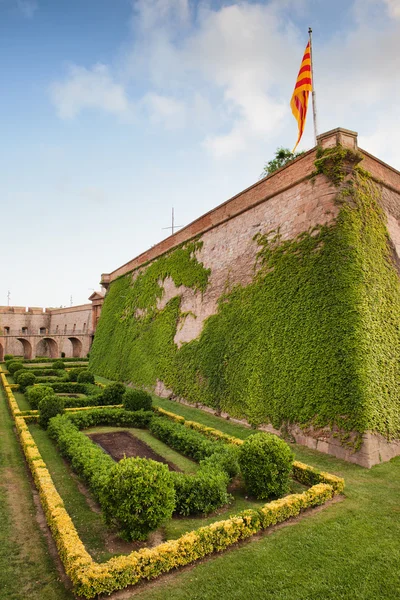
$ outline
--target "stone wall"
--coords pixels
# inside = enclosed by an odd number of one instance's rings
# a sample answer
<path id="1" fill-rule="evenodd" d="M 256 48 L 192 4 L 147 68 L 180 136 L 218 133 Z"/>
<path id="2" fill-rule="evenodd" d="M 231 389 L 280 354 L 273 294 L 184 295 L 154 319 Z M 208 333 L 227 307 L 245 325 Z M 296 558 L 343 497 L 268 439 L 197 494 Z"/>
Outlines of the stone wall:
<path id="1" fill-rule="evenodd" d="M 279 230 L 282 241 L 291 240 L 303 232 L 310 232 L 313 227 L 331 223 L 338 216 L 339 206 L 335 200 L 338 191 L 324 174 L 312 177 L 317 149 L 313 149 L 282 169 L 247 189 L 111 273 L 102 275 L 102 283 L 106 287 L 121 276 L 132 272 L 134 278 L 156 259 L 182 244 L 196 238 L 201 240 L 202 248 L 196 252 L 196 257 L 210 273 L 208 285 L 203 293 L 183 286 L 177 287 L 170 276 L 162 282 L 163 294 L 156 307 L 161 310 L 177 295 L 181 297 L 181 320 L 178 324 L 174 340 L 177 346 L 199 338 L 207 318 L 216 313 L 218 300 L 236 284 L 247 285 L 253 280 L 257 267 L 257 254 L 259 247 L 253 237 L 258 233 L 266 234 L 272 230 Z M 369 466 L 399 453 L 399 446 L 397 442 L 390 443 L 382 437 L 368 432 L 364 435 L 360 448 L 357 452 L 341 445 L 336 432 L 309 430 L 291 427 L 289 432 L 296 441 L 360 464 Z M 400 173 L 365 152 L 360 151 L 364 159 L 362 167 L 370 172 L 379 185 L 394 253 L 400 257 Z M 357 150 L 357 135 L 353 132 L 337 129 L 320 136 L 319 143 L 323 148 L 332 148 L 338 143 L 352 150 Z M 157 381 L 156 391 L 161 395 L 176 398 L 173 390 L 167 390 L 162 381 Z"/>
<path id="2" fill-rule="evenodd" d="M 89 352 L 94 332 L 93 326 L 92 303 L 78 306 L 57 309 L 7 306 L 0 307 L 0 361 L 6 353 L 31 358 L 38 356 L 60 357 L 62 352 L 67 357 L 84 357 Z"/>

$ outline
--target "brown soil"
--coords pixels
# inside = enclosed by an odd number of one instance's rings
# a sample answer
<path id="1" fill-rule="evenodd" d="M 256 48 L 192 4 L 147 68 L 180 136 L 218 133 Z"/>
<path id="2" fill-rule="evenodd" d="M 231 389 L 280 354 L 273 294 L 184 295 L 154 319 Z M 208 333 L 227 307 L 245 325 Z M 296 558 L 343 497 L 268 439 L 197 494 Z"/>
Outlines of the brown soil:
<path id="1" fill-rule="evenodd" d="M 140 440 L 130 433 L 125 431 L 116 432 L 92 434 L 88 434 L 90 438 L 105 450 L 115 461 L 119 461 L 124 458 L 135 457 L 150 459 L 166 464 L 171 471 L 181 471 L 178 467 L 155 452 L 144 442 Z"/>

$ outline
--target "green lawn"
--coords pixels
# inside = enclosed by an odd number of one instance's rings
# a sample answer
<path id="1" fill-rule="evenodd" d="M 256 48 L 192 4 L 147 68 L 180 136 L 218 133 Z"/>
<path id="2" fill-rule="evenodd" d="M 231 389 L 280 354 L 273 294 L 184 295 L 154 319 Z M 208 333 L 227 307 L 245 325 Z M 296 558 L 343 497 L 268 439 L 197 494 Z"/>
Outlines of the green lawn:
<path id="1" fill-rule="evenodd" d="M 18 442 L 13 429 L 13 424 L 7 408 L 3 391 L 0 388 L 0 583 L 0 600 L 68 600 L 72 600 L 73 596 L 61 582 L 53 561 L 49 555 L 47 545 L 37 522 L 37 513 L 33 499 L 28 473 Z"/>
<path id="2" fill-rule="evenodd" d="M 368 470 L 299 446 L 293 445 L 297 459 L 346 478 L 345 499 L 307 515 L 290 525 L 282 527 L 185 569 L 178 571 L 124 594 L 124 599 L 159 600 L 168 598 L 194 600 L 263 599 L 283 600 L 400 599 L 400 457 Z M 12 424 L 2 401 L 0 420 L 1 467 L 2 471 L 1 492 L 6 495 L 5 473 L 10 472 L 18 478 L 18 520 L 10 507 L 10 496 L 1 506 L 0 588 L 7 591 L 0 596 L 9 600 L 71 598 L 58 581 L 56 572 L 44 549 L 43 539 L 33 518 L 29 518 L 33 508 L 24 465 L 12 429 Z M 196 420 L 242 438 L 251 434 L 250 430 L 196 409 L 158 398 L 156 404 L 191 419 Z M 34 560 L 25 560 L 34 545 Z M 178 532 L 168 531 L 167 536 L 175 537 Z M 22 522 L 22 533 L 16 522 Z M 48 452 L 56 455 L 49 445 Z M 93 535 L 88 525 L 88 536 Z M 20 509 L 21 501 L 26 508 Z"/>

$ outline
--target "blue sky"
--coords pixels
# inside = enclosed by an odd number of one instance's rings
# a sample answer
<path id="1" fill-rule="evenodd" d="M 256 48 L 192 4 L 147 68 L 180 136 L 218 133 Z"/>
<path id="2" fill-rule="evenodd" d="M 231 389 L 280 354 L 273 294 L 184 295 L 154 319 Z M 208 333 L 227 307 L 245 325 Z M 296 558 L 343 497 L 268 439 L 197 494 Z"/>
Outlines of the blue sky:
<path id="1" fill-rule="evenodd" d="M 12 305 L 55 306 L 83 303 L 98 284 L 101 272 L 109 272 L 167 236 L 172 205 L 179 225 L 186 224 L 256 181 L 264 164 L 280 145 L 292 147 L 296 138 L 296 124 L 290 112 L 289 102 L 307 39 L 308 25 L 313 27 L 315 74 L 320 132 L 339 126 L 359 131 L 359 145 L 400 170 L 398 99 L 400 94 L 400 0 L 273 0 L 267 1 L 115 0 L 0 0 L 0 71 L 3 77 L 0 97 L 2 232 L 3 253 L 0 304 L 5 306 L 9 289 Z M 300 148 L 307 149 L 313 146 L 311 113 Z"/>

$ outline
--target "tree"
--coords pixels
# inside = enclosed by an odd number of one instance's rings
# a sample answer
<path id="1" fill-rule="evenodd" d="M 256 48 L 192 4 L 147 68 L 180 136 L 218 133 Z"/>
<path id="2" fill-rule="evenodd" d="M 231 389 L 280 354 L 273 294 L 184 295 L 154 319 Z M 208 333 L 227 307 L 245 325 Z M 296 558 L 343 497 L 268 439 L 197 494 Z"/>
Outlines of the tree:
<path id="1" fill-rule="evenodd" d="M 267 162 L 261 175 L 260 174 L 260 179 L 264 178 L 277 170 L 304 153 L 303 151 L 294 153 L 287 148 L 279 147 L 275 153 L 275 158 Z"/>

